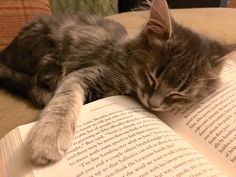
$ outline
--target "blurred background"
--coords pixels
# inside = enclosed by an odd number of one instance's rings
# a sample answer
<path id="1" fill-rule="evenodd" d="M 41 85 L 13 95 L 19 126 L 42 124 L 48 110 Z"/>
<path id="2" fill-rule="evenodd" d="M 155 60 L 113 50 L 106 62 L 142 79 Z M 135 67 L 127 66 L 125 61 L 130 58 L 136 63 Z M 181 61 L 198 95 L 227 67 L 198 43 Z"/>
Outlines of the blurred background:
<path id="1" fill-rule="evenodd" d="M 69 12 L 74 12 L 83 11 L 88 12 L 94 14 L 105 16 L 114 14 L 119 12 L 118 7 L 119 0 L 49 0 L 52 12 L 54 13 Z M 129 4 L 129 0 L 126 0 Z M 128 7 L 131 8 L 131 6 Z"/>
<path id="2" fill-rule="evenodd" d="M 88 0 L 49 0 L 53 13 L 59 13 L 67 11 L 68 12 L 74 12 L 83 11 L 104 16 L 110 15 L 123 12 L 131 11 L 141 4 L 142 4 L 147 1 L 145 0 Z M 167 0 L 168 3 L 170 8 L 191 8 L 212 7 L 236 7 L 236 0 Z"/>
<path id="3" fill-rule="evenodd" d="M 228 6 L 229 0 L 167 0 L 167 2 L 170 8 L 192 8 L 209 7 L 224 7 Z M 119 11 L 128 11 L 134 7 L 138 6 L 138 5 L 143 3 L 147 0 L 119 0 Z"/>

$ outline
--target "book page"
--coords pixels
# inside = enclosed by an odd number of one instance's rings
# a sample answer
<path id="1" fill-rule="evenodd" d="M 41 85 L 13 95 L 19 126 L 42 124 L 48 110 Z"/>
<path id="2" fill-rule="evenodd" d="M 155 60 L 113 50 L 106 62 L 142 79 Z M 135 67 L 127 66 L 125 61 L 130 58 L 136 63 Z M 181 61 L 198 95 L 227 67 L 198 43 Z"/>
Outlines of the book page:
<path id="1" fill-rule="evenodd" d="M 107 177 L 112 177 L 116 176 L 125 177 L 141 177 L 150 176 L 154 177 L 171 176 L 175 176 L 179 177 L 186 176 L 200 177 L 201 176 L 218 177 L 225 176 L 217 168 L 196 151 L 193 147 L 187 143 L 171 129 L 154 115 L 148 112 L 136 102 L 129 97 L 121 96 L 116 96 L 103 99 L 84 106 L 82 110 L 72 145 L 63 159 L 57 163 L 43 168 L 35 168 L 33 171 L 35 177 L 63 177 L 67 176 L 74 177 L 94 177 L 98 176 Z M 25 135 L 28 131 L 26 127 L 20 127 L 21 134 Z"/>
<path id="2" fill-rule="evenodd" d="M 22 140 L 18 128 L 15 128 L 15 129 L 8 133 L 5 137 L 0 140 L 0 177 L 33 177 L 32 168 L 31 164 L 27 160 L 27 153 L 24 149 L 22 145 Z"/>
<path id="3" fill-rule="evenodd" d="M 163 118 L 162 120 L 168 124 L 171 128 L 177 132 L 195 147 L 203 154 L 209 158 L 215 164 L 224 171 L 226 171 L 228 176 L 234 177 L 236 174 L 236 105 L 236 65 L 232 62 L 228 62 L 225 66 L 221 75 L 222 79 L 221 86 L 212 94 L 206 98 L 195 105 L 186 108 L 181 110 L 176 110 L 171 113 L 163 113 L 158 115 Z"/>

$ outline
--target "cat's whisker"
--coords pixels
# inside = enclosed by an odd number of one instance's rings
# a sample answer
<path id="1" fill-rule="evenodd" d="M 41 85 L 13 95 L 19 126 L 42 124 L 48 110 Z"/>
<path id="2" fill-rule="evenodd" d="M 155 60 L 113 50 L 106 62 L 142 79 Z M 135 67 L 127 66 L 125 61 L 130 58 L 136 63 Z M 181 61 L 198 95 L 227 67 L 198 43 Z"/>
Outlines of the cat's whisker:
<path id="1" fill-rule="evenodd" d="M 199 78 L 198 80 L 200 81 L 205 80 L 217 80 L 219 78 Z"/>
<path id="2" fill-rule="evenodd" d="M 217 88 L 215 87 L 201 86 L 195 86 L 195 88 L 205 88 L 215 90 L 217 90 Z"/>
<path id="3" fill-rule="evenodd" d="M 233 69 L 236 70 L 235 68 L 235 64 L 230 62 L 226 62 L 225 65 L 231 66 L 233 67 L 229 69 Z"/>
<path id="4" fill-rule="evenodd" d="M 127 54 L 132 54 L 136 52 L 140 52 L 145 54 L 151 58 L 153 62 L 154 61 L 155 61 L 154 57 L 149 53 L 147 51 L 141 50 L 134 50 L 130 52 Z"/>
<path id="5" fill-rule="evenodd" d="M 217 87 L 204 86 L 195 86 L 195 88 L 208 88 L 217 89 Z"/>
<path id="6" fill-rule="evenodd" d="M 199 98 L 195 99 L 194 103 L 198 103 L 202 101 L 203 100 L 205 99 L 202 97 L 209 96 L 207 94 L 205 95 L 203 95 Z"/>
<path id="7" fill-rule="evenodd" d="M 203 91 L 201 89 L 199 93 L 203 95 L 201 96 L 206 96 L 206 97 L 210 95 L 209 92 Z M 201 97 L 200 99 L 202 99 Z M 214 91 L 215 91 L 215 90 L 214 89 Z"/>
<path id="8" fill-rule="evenodd" d="M 229 56 L 228 58 L 229 54 L 226 55 L 221 57 L 218 61 L 219 62 L 221 62 L 225 60 L 230 60 L 230 58 Z"/>

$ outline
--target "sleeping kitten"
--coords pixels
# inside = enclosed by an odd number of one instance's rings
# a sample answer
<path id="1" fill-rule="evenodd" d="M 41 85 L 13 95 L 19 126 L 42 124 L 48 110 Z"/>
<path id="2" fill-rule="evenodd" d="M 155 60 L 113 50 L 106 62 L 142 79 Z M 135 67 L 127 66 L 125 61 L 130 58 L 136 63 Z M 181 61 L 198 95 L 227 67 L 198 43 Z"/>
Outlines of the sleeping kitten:
<path id="1" fill-rule="evenodd" d="M 128 39 L 126 29 L 119 24 L 110 20 L 99 17 L 84 14 L 55 16 L 43 16 L 25 26 L 9 46 L 0 53 L 0 80 L 3 87 L 28 97 L 37 104 L 45 107 L 39 116 L 39 121 L 31 131 L 28 138 L 32 160 L 38 164 L 44 164 L 61 159 L 70 145 L 74 134 L 76 122 L 83 104 L 109 95 L 122 94 L 127 94 L 137 98 L 148 108 L 155 111 L 161 111 L 174 108 L 191 102 L 209 93 L 218 81 L 218 76 L 223 64 L 221 57 L 227 52 L 221 44 L 194 33 L 188 29 L 177 24 L 170 16 L 168 7 L 165 0 L 154 0 L 150 12 L 150 18 L 139 35 L 132 39 Z"/>

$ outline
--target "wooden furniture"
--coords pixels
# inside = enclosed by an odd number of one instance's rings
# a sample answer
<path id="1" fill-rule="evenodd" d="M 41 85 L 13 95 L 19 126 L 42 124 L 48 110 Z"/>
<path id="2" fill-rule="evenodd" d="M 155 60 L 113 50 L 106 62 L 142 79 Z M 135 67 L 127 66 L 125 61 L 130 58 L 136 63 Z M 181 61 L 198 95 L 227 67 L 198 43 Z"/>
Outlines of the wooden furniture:
<path id="1" fill-rule="evenodd" d="M 228 4 L 229 0 L 167 0 L 168 3 L 170 8 L 174 9 L 177 8 L 184 8 L 209 7 L 226 7 Z M 119 12 L 124 12 L 131 11 L 131 10 L 144 2 L 146 2 L 146 0 L 119 0 L 118 2 L 118 6 Z M 236 0 L 232 0 L 230 1 L 234 1 Z"/>
<path id="2" fill-rule="evenodd" d="M 236 0 L 229 0 L 228 5 L 228 7 L 232 8 L 236 8 Z"/>
<path id="3" fill-rule="evenodd" d="M 168 3 L 170 8 L 188 8 L 205 7 L 223 7 L 227 6 L 228 2 L 228 0 L 167 0 Z"/>

